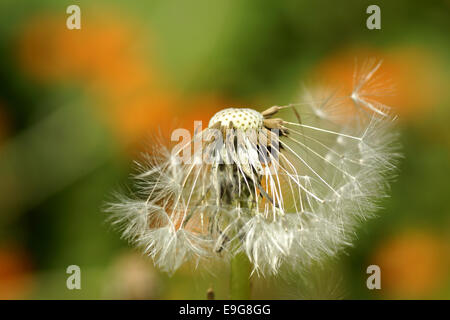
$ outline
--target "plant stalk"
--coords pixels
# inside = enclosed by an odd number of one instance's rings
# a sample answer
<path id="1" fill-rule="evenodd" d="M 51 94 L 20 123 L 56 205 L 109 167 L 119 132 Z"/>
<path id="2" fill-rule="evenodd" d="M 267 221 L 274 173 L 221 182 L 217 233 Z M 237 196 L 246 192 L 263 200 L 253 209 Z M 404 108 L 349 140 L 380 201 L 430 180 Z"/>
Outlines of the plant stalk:
<path id="1" fill-rule="evenodd" d="M 250 280 L 251 268 L 251 263 L 245 253 L 240 252 L 234 256 L 231 260 L 230 289 L 230 298 L 233 300 L 249 300 L 251 296 L 251 284 Z"/>

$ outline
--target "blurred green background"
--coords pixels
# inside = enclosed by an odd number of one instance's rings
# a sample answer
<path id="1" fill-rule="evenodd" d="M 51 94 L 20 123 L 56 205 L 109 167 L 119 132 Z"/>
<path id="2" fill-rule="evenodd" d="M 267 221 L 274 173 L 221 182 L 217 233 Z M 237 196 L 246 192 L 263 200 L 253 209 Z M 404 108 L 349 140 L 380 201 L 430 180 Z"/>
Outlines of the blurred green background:
<path id="1" fill-rule="evenodd" d="M 293 275 L 287 279 L 253 279 L 253 298 L 292 299 L 323 298 L 378 299 L 450 298 L 450 129 L 449 60 L 450 1 L 261 1 L 206 1 L 127 1 L 1 0 L 0 9 L 0 299 L 80 299 L 118 298 L 163 299 L 205 299 L 207 289 L 212 287 L 218 299 L 228 299 L 227 268 L 213 267 L 215 276 L 186 265 L 171 277 L 153 268 L 152 263 L 126 244 L 106 223 L 101 208 L 111 192 L 127 182 L 134 159 L 145 149 L 148 135 L 160 128 L 163 133 L 178 126 L 191 128 L 193 119 L 206 121 L 219 109 L 231 106 L 249 106 L 262 110 L 270 105 L 296 102 L 301 85 L 317 79 L 346 85 L 352 78 L 355 58 L 377 57 L 384 60 L 382 69 L 396 85 L 396 95 L 385 100 L 399 114 L 405 158 L 401 163 L 398 177 L 377 218 L 362 225 L 354 246 L 335 258 L 309 271 L 303 279 Z M 381 290 L 367 290 L 366 267 L 377 263 L 381 268 Z M 68 30 L 66 8 L 73 3 L 81 7 L 81 30 Z M 366 9 L 372 3 L 381 7 L 381 30 L 368 30 Z M 66 268 L 74 264 L 81 267 L 81 290 L 68 290 Z"/>

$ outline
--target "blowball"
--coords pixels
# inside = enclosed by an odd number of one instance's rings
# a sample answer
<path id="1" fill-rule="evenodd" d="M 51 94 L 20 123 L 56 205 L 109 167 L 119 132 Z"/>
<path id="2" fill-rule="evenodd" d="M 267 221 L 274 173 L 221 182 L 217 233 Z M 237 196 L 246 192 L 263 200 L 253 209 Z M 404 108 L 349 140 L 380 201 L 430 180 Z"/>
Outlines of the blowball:
<path id="1" fill-rule="evenodd" d="M 240 252 L 245 252 L 257 273 L 275 275 L 283 264 L 297 269 L 328 256 L 334 255 L 345 246 L 351 245 L 355 229 L 363 220 L 372 217 L 379 205 L 379 201 L 388 195 L 388 182 L 395 172 L 398 153 L 397 135 L 394 129 L 395 120 L 387 107 L 371 99 L 370 91 L 379 64 L 375 64 L 356 79 L 354 91 L 336 97 L 335 92 L 317 88 L 304 92 L 303 103 L 271 107 L 262 112 L 246 108 L 227 108 L 214 115 L 206 128 L 196 133 L 191 139 L 172 148 L 156 143 L 152 152 L 134 177 L 137 191 L 133 197 L 119 195 L 116 202 L 108 206 L 112 223 L 120 227 L 124 238 L 143 249 L 163 271 L 173 272 L 183 263 L 190 260 L 198 263 L 206 259 L 227 259 Z M 376 85 L 376 96 L 381 88 Z"/>

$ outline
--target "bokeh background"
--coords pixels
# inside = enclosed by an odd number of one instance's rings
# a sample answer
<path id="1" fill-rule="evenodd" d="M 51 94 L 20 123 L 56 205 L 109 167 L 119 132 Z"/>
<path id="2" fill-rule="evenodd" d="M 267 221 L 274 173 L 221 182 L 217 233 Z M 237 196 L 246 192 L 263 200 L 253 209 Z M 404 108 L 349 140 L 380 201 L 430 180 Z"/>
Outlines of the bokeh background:
<path id="1" fill-rule="evenodd" d="M 449 92 L 450 50 L 450 1 L 287 1 L 194 0 L 190 1 L 163 1 L 1 0 L 0 10 L 0 299 L 133 299 L 203 299 L 211 286 L 220 300 L 228 298 L 227 270 L 215 269 L 215 276 L 185 266 L 171 277 L 153 268 L 152 263 L 126 244 L 106 223 L 101 207 L 113 190 L 126 183 L 135 158 L 147 148 L 148 136 L 158 130 L 163 133 L 175 127 L 192 128 L 194 119 L 207 121 L 218 109 L 231 106 L 249 106 L 261 110 L 271 105 L 297 102 L 300 86 L 319 78 L 344 85 L 351 83 L 355 58 L 377 57 L 384 60 L 382 69 L 396 85 L 396 95 L 380 98 L 399 114 L 404 156 L 397 179 L 392 186 L 392 197 L 386 200 L 378 218 L 364 224 L 359 231 L 355 245 L 337 257 L 309 271 L 307 277 L 290 276 L 289 281 L 278 279 L 254 279 L 253 298 L 443 299 L 450 299 L 450 97 Z M 366 267 L 378 263 L 382 272 L 382 290 L 367 290 Z M 74 3 L 81 7 L 82 30 L 68 30 L 66 8 Z M 381 7 L 382 30 L 368 30 L 366 9 L 372 3 Z M 68 290 L 66 268 L 73 264 L 81 266 L 82 290 Z"/>

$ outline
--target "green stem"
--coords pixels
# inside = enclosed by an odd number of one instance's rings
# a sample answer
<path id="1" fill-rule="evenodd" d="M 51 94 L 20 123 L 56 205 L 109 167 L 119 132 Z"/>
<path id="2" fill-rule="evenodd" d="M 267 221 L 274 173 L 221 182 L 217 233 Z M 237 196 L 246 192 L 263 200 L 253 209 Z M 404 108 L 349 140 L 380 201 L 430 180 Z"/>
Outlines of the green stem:
<path id="1" fill-rule="evenodd" d="M 251 264 L 245 253 L 238 253 L 232 258 L 231 263 L 230 289 L 230 298 L 233 300 L 250 300 L 251 290 L 250 276 L 251 270 Z"/>

